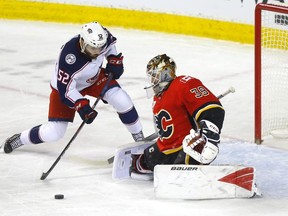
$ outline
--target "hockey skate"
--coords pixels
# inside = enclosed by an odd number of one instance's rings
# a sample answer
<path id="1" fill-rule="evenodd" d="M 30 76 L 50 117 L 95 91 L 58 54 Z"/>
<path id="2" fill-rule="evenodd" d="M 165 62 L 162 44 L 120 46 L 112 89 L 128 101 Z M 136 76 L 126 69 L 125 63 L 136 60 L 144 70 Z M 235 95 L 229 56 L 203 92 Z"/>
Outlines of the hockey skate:
<path id="1" fill-rule="evenodd" d="M 149 181 L 153 180 L 153 171 L 146 169 L 141 164 L 141 159 L 142 155 L 133 155 L 132 153 L 131 158 L 132 156 L 132 161 L 130 169 L 130 176 L 132 179 L 139 180 L 144 180 Z"/>
<path id="2" fill-rule="evenodd" d="M 3 145 L 3 149 L 5 153 L 10 153 L 15 149 L 23 145 L 21 142 L 20 138 L 20 134 L 16 134 L 11 137 L 7 139 L 6 140 L 4 144 Z"/>
<path id="3" fill-rule="evenodd" d="M 144 139 L 144 135 L 142 131 L 138 132 L 140 133 L 132 134 L 132 136 L 135 142 L 143 141 Z"/>

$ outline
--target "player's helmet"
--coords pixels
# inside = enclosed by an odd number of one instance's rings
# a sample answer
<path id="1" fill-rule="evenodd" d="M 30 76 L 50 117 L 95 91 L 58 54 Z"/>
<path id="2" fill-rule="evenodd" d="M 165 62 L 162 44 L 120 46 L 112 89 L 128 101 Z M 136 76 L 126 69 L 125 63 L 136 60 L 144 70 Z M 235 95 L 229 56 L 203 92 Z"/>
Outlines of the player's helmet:
<path id="1" fill-rule="evenodd" d="M 176 75 L 175 73 L 176 69 L 176 64 L 174 60 L 170 57 L 165 54 L 161 54 L 163 55 L 158 55 L 150 60 L 147 65 L 147 69 L 146 72 L 148 76 L 149 81 L 151 84 L 151 86 L 145 88 L 149 88 L 152 87 L 155 95 L 157 96 L 163 92 L 169 85 L 171 81 L 175 79 Z"/>
<path id="2" fill-rule="evenodd" d="M 93 22 L 85 24 L 82 26 L 82 30 L 80 34 L 80 39 L 82 40 L 80 43 L 82 52 L 87 54 L 93 57 L 97 56 L 106 47 L 108 34 L 102 26 L 97 22 Z"/>

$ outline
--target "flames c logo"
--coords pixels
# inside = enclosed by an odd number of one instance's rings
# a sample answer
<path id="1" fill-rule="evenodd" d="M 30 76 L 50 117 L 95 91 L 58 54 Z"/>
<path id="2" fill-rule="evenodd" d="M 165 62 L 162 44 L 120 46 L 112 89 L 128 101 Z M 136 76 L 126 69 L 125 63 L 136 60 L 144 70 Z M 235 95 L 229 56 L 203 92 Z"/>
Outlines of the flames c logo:
<path id="1" fill-rule="evenodd" d="M 159 135 L 161 140 L 170 138 L 172 135 L 174 131 L 174 126 L 172 122 L 172 118 L 169 112 L 163 109 L 161 109 L 155 116 L 155 123 L 158 130 Z"/>

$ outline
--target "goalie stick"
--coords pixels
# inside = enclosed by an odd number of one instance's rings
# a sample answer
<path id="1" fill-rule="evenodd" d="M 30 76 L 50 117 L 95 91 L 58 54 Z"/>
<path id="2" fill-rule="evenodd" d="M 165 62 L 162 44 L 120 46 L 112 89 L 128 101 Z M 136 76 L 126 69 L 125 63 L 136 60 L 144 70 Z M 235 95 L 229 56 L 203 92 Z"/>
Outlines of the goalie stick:
<path id="1" fill-rule="evenodd" d="M 61 153 L 57 158 L 53 164 L 52 165 L 47 172 L 43 172 L 41 176 L 40 180 L 45 180 L 47 177 L 51 172 L 60 160 L 66 151 L 70 146 L 71 144 L 75 139 L 78 135 L 85 124 L 86 122 L 86 120 L 84 120 L 81 124 L 68 143 Z M 105 93 L 108 86 L 113 77 L 112 73 L 110 73 L 104 87 L 103 88 L 100 95 L 94 103 L 92 107 L 93 111 L 94 110 L 99 101 L 103 98 L 104 94 Z"/>
<path id="2" fill-rule="evenodd" d="M 235 88 L 231 86 L 228 90 L 224 92 L 217 97 L 219 99 L 221 99 L 230 93 L 234 93 L 235 92 Z"/>
<path id="3" fill-rule="evenodd" d="M 235 92 L 235 88 L 231 86 L 230 88 L 221 94 L 217 96 L 219 97 L 216 98 L 221 99 L 227 95 L 231 93 L 234 93 Z M 157 132 L 154 133 L 145 138 L 143 141 L 148 141 L 148 142 L 153 140 L 157 138 L 158 137 Z M 112 164 L 114 162 L 114 158 L 116 157 L 113 156 L 111 157 L 108 159 L 107 158 L 108 164 Z"/>

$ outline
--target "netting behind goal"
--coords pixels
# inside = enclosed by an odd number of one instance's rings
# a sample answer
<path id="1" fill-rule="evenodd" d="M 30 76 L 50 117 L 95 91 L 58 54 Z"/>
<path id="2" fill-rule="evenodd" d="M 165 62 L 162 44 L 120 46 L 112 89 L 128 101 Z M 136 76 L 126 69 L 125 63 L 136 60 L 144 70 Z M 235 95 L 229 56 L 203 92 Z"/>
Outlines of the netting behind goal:
<path id="1" fill-rule="evenodd" d="M 264 137 L 270 134 L 279 134 L 284 137 L 288 137 L 288 5 L 257 4 L 255 11 L 255 143 L 261 143 Z"/>

